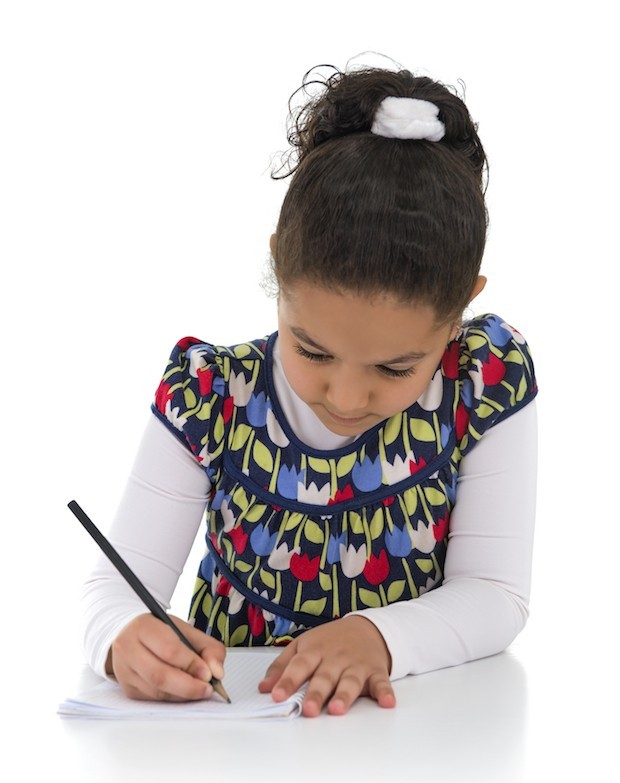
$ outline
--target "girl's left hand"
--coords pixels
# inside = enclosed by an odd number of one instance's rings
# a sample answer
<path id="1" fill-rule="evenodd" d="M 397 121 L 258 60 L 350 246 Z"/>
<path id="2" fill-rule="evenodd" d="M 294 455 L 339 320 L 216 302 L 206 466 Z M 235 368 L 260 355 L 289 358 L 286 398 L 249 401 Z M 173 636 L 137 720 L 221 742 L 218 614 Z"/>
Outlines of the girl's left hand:
<path id="1" fill-rule="evenodd" d="M 259 684 L 259 690 L 264 693 L 271 692 L 274 700 L 278 702 L 285 700 L 308 680 L 308 687 L 303 701 L 302 712 L 305 717 L 312 717 L 319 715 L 325 703 L 329 714 L 344 715 L 360 694 L 374 698 L 381 707 L 391 708 L 395 706 L 395 697 L 389 677 L 391 666 L 391 658 L 384 640 L 374 624 L 360 615 L 355 615 L 341 618 L 309 630 L 294 639 L 268 669 L 264 678 Z"/>

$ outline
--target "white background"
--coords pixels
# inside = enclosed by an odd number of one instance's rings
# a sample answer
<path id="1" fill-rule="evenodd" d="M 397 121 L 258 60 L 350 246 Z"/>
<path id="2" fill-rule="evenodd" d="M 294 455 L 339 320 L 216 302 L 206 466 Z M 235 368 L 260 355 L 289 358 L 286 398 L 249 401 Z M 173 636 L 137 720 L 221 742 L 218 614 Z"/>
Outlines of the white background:
<path id="1" fill-rule="evenodd" d="M 76 625 L 79 587 L 95 555 L 94 545 L 65 506 L 74 497 L 105 531 L 114 512 L 170 348 L 183 334 L 225 344 L 265 335 L 275 328 L 275 303 L 258 287 L 286 183 L 271 181 L 272 156 L 286 149 L 287 102 L 309 67 L 326 62 L 342 68 L 356 54 L 372 49 L 448 84 L 466 83 L 466 99 L 490 159 L 490 232 L 483 270 L 490 282 L 473 309 L 495 311 L 525 334 L 533 350 L 540 388 L 540 483 L 531 620 L 513 648 L 523 662 L 530 693 L 527 770 L 583 770 L 592 775 L 612 768 L 612 722 L 603 715 L 619 694 L 612 635 L 618 625 L 617 555 L 620 542 L 617 505 L 618 287 L 617 263 L 618 103 L 617 46 L 607 2 L 534 2 L 344 2 L 314 5 L 274 1 L 240 4 L 122 0 L 37 2 L 22 0 L 0 6 L 0 223 L 3 450 L 2 561 L 4 702 L 25 721 L 23 700 L 52 713 L 82 655 Z M 172 608 L 184 615 L 197 562 L 190 562 Z M 21 754 L 30 746 L 22 739 L 14 745 Z M 381 64 L 369 55 L 355 60 Z"/>

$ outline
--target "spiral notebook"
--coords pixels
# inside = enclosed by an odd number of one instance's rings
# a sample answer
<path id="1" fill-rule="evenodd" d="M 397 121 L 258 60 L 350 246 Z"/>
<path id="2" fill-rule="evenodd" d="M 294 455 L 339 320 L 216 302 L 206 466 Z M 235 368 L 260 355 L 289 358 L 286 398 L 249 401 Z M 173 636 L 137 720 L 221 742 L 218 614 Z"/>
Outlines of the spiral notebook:
<path id="1" fill-rule="evenodd" d="M 124 695 L 119 685 L 113 682 L 105 681 L 66 700 L 58 706 L 60 716 L 95 719 L 127 719 L 142 720 L 161 719 L 174 720 L 183 718 L 192 719 L 291 719 L 300 715 L 305 686 L 283 702 L 275 703 L 270 694 L 260 694 L 257 685 L 262 679 L 269 664 L 276 656 L 258 652 L 229 650 L 225 662 L 225 676 L 223 682 L 232 704 L 227 704 L 216 695 L 208 700 L 180 703 L 139 701 L 130 699 Z"/>

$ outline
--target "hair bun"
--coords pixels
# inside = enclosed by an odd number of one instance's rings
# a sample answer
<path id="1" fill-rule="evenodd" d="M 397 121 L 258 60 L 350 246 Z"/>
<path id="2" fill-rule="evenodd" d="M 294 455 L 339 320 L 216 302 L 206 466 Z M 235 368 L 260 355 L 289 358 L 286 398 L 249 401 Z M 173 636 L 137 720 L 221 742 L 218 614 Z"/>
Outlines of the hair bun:
<path id="1" fill-rule="evenodd" d="M 481 182 L 486 165 L 486 159 L 477 132 L 477 127 L 470 117 L 468 109 L 455 90 L 425 76 L 416 76 L 407 70 L 388 70 L 381 68 L 364 68 L 343 72 L 331 65 L 317 65 L 305 74 L 301 85 L 289 98 L 289 121 L 288 140 L 291 147 L 279 170 L 286 170 L 281 176 L 271 174 L 276 179 L 289 176 L 308 154 L 327 141 L 353 133 L 371 132 L 377 113 L 386 99 L 412 98 L 432 104 L 438 109 L 437 119 L 444 127 L 441 144 L 449 146 L 467 159 Z M 294 98 L 300 92 L 308 98 L 301 106 L 292 109 Z"/>
<path id="2" fill-rule="evenodd" d="M 283 176 L 294 174 L 280 210 L 273 255 L 274 273 L 281 289 L 303 280 L 338 289 L 372 294 L 389 292 L 404 302 L 424 302 L 432 307 L 438 322 L 460 318 L 476 282 L 485 245 L 487 220 L 482 175 L 486 160 L 475 127 L 463 102 L 452 90 L 426 77 L 417 77 L 407 70 L 364 69 L 343 73 L 329 65 L 331 72 L 316 79 L 316 69 L 307 73 L 301 88 L 308 99 L 292 116 L 289 159 L 294 163 Z"/>

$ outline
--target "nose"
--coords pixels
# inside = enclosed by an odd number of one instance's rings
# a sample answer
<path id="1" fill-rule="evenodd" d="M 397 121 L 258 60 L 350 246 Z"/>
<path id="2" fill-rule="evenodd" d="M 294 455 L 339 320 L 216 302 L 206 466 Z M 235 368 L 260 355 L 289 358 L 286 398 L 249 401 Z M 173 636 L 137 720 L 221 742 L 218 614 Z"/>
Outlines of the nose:
<path id="1" fill-rule="evenodd" d="M 365 414 L 369 403 L 370 391 L 367 381 L 361 373 L 345 366 L 340 366 L 329 375 L 325 392 L 325 397 L 331 412 L 344 418 L 349 417 L 353 418 Z"/>

